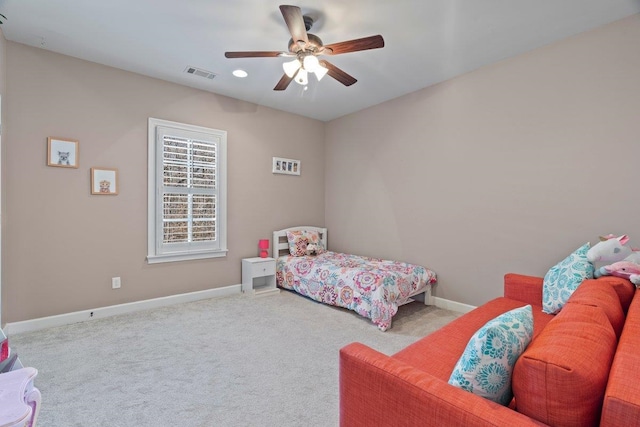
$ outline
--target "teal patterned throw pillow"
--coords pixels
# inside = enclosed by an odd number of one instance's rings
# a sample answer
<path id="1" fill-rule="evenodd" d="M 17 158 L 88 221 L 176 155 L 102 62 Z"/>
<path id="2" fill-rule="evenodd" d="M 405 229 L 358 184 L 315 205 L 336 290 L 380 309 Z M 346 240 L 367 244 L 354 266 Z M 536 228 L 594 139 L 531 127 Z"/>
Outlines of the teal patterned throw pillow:
<path id="1" fill-rule="evenodd" d="M 543 312 L 550 314 L 557 314 L 584 279 L 592 279 L 594 276 L 594 266 L 587 258 L 587 253 L 590 247 L 590 243 L 586 243 L 548 271 L 543 280 Z"/>
<path id="2" fill-rule="evenodd" d="M 533 318 L 531 304 L 505 313 L 488 322 L 472 336 L 456 365 L 447 383 L 503 405 L 508 405 L 512 399 L 511 375 L 515 364 L 518 358 L 527 347 L 533 335 Z"/>

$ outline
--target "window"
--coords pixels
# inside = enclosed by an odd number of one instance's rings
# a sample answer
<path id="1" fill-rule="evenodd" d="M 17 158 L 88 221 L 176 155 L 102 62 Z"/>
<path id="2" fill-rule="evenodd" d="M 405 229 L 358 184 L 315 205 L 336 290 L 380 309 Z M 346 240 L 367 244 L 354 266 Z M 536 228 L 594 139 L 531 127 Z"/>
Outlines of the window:
<path id="1" fill-rule="evenodd" d="M 148 262 L 153 263 L 219 257 L 226 256 L 226 132 L 213 129 L 149 118 L 149 137 L 148 244 Z"/>

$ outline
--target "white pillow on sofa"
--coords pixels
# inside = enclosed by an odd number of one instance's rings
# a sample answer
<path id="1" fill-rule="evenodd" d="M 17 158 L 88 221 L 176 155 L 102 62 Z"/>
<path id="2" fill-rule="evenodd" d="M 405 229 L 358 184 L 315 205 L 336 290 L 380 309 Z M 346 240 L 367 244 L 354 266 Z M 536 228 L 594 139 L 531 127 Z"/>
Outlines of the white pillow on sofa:
<path id="1" fill-rule="evenodd" d="M 462 355 L 456 364 L 448 382 L 450 384 L 503 405 L 508 405 L 512 399 L 511 376 L 515 364 L 518 358 L 527 347 L 533 335 L 533 317 L 531 305 L 527 305 L 502 314 L 488 322 L 474 334 L 468 343 Z"/>

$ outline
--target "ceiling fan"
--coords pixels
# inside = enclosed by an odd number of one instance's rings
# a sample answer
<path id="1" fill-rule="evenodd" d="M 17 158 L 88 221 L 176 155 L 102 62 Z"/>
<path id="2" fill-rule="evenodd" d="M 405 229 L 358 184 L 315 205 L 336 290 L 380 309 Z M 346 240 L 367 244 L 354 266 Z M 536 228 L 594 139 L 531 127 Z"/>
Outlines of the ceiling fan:
<path id="1" fill-rule="evenodd" d="M 288 52 L 280 51 L 261 51 L 225 52 L 225 58 L 287 57 L 295 57 L 292 61 L 283 63 L 285 73 L 273 89 L 277 91 L 285 90 L 293 79 L 298 83 L 305 86 L 308 82 L 308 74 L 313 72 L 319 80 L 327 74 L 346 86 L 356 83 L 356 79 L 331 63 L 325 60 L 317 60 L 319 55 L 335 55 L 384 47 L 384 38 L 379 35 L 324 45 L 319 37 L 308 32 L 311 28 L 314 21 L 310 16 L 303 16 L 300 8 L 296 6 L 286 5 L 279 6 L 292 38 L 289 42 Z"/>

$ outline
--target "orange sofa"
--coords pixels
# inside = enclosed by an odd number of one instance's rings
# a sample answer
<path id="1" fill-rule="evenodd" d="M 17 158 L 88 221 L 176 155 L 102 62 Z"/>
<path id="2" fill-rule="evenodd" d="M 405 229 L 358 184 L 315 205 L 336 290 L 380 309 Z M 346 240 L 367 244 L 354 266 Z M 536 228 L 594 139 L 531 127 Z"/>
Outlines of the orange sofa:
<path id="1" fill-rule="evenodd" d="M 504 283 L 504 296 L 488 302 L 391 356 L 385 355 L 360 343 L 349 344 L 340 350 L 340 426 L 527 426 L 531 425 L 576 426 L 640 426 L 640 297 L 636 295 L 635 286 L 625 279 L 610 277 L 583 281 L 557 316 L 542 313 L 542 278 L 507 273 Z M 449 377 L 472 335 L 488 321 L 503 313 L 527 304 L 532 304 L 534 319 L 534 338 L 515 364 L 512 376 L 513 400 L 509 406 L 503 406 L 448 384 Z"/>

